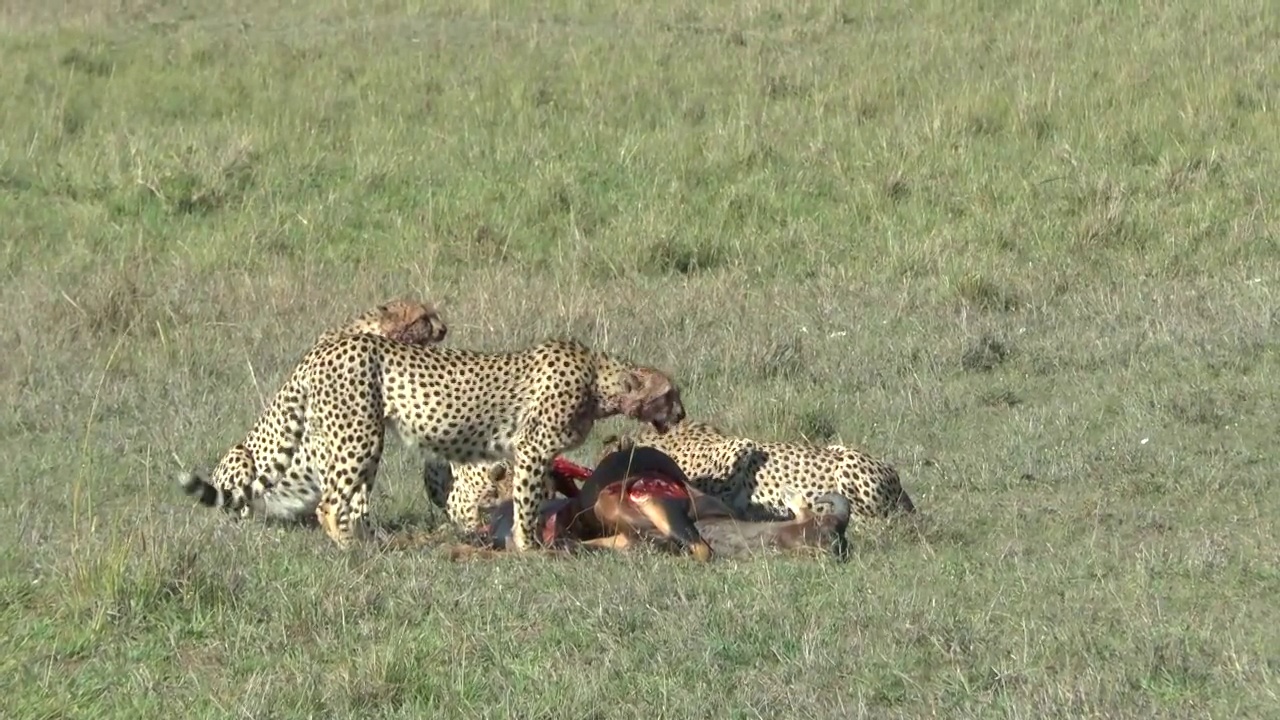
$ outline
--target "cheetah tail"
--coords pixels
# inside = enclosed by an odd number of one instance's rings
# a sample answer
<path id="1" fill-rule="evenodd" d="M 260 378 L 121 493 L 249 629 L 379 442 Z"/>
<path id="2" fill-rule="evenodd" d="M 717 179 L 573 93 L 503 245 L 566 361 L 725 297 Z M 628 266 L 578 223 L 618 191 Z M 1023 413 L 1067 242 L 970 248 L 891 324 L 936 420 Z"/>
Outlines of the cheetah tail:
<path id="1" fill-rule="evenodd" d="M 213 507 L 235 509 L 230 507 L 234 504 L 234 497 L 213 485 L 198 471 L 193 470 L 179 475 L 178 482 L 183 491 L 188 495 L 196 496 L 199 504 L 208 507 Z"/>

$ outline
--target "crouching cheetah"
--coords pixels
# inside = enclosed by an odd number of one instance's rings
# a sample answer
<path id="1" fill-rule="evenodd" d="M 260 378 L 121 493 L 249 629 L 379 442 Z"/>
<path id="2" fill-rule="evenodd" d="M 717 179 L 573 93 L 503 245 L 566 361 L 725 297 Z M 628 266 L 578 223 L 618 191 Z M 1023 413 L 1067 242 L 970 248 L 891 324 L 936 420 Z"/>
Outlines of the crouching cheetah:
<path id="1" fill-rule="evenodd" d="M 466 464 L 435 461 L 428 461 L 424 471 L 424 483 L 430 500 L 438 507 L 444 508 L 449 519 L 463 530 L 476 532 L 489 523 L 488 515 L 496 506 L 513 495 L 510 464 L 505 461 L 470 463 Z M 589 471 L 563 458 L 553 461 L 550 474 L 552 488 L 568 498 L 578 488 L 573 478 L 586 479 L 580 473 Z"/>
<path id="2" fill-rule="evenodd" d="M 887 517 L 892 511 L 914 512 L 914 505 L 902 487 L 898 474 L 894 468 L 859 451 L 838 445 L 821 446 L 792 442 L 762 442 L 725 434 L 711 424 L 689 421 L 675 426 L 663 435 L 645 432 L 605 438 L 601 455 L 638 445 L 656 448 L 670 456 L 680 465 L 697 489 L 722 500 L 747 519 L 777 519 L 788 517 L 794 512 L 793 497 L 804 496 L 811 508 L 818 497 L 828 493 L 841 493 L 852 503 L 854 512 L 862 517 Z"/>
<path id="3" fill-rule="evenodd" d="M 506 460 L 510 463 L 515 514 L 513 539 L 520 550 L 532 547 L 540 503 L 546 500 L 550 466 L 557 455 L 581 445 L 597 420 L 620 414 L 651 425 L 659 436 L 686 416 L 678 389 L 668 375 L 654 368 L 629 364 L 573 340 L 551 340 L 519 350 L 482 352 L 453 348 L 410 346 L 373 335 L 351 335 L 319 348 L 303 360 L 294 377 L 305 399 L 301 450 L 308 459 L 306 473 L 323 479 L 323 493 L 315 515 L 326 532 L 340 547 L 363 535 L 370 494 L 381 460 L 387 427 L 394 427 L 406 444 L 424 450 L 433 460 L 465 464 Z"/>
<path id="4" fill-rule="evenodd" d="M 295 439 L 302 422 L 302 402 L 295 370 L 254 425 L 245 439 L 230 448 L 213 470 L 211 480 L 194 470 L 181 474 L 177 481 L 187 494 L 196 496 L 201 505 L 221 508 L 244 519 L 255 509 L 272 519 L 296 520 L 311 516 L 320 495 L 319 486 L 311 484 L 305 471 L 306 457 L 293 454 L 299 443 Z M 447 334 L 447 326 L 432 305 L 406 299 L 395 299 L 349 318 L 343 325 L 322 332 L 309 352 L 343 337 L 362 333 L 381 336 L 409 345 L 426 345 L 441 342 Z"/>
<path id="5" fill-rule="evenodd" d="M 438 507 L 443 508 L 451 521 L 464 530 L 475 531 L 484 524 L 484 511 L 500 502 L 502 489 L 498 482 L 499 478 L 509 477 L 509 465 L 506 461 L 463 463 L 444 462 L 433 458 L 425 462 L 423 480 L 430 501 Z"/>

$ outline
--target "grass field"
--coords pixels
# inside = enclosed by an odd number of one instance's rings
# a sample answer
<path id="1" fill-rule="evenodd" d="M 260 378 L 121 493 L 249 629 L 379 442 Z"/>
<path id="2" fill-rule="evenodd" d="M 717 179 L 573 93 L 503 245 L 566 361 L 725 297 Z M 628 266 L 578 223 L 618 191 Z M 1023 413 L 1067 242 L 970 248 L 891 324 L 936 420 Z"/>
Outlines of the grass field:
<path id="1" fill-rule="evenodd" d="M 0 301 L 7 312 L 0 363 L 0 569 L 0 718 L 414 718 L 1275 717 L 1280 714 L 1280 491 L 1275 480 L 1279 333 L 1280 17 L 1263 0 L 1195 4 L 1020 3 L 551 0 L 547 3 L 338 1 L 10 0 L 0 5 Z M 440 302 L 455 346 L 512 347 L 563 332 L 678 375 L 691 416 L 764 439 L 840 439 L 896 464 L 920 512 L 913 518 L 857 528 L 848 564 L 770 557 L 698 567 L 686 559 L 654 556 L 450 563 L 437 552 L 336 551 L 319 533 L 235 523 L 192 504 L 172 483 L 180 468 L 209 467 L 239 438 L 317 333 L 350 313 L 406 292 Z M 442 521 L 420 486 L 417 457 L 391 442 L 373 507 L 378 522 L 429 528 Z M 573 458 L 591 461 L 601 435 L 628 426 L 611 420 Z"/>

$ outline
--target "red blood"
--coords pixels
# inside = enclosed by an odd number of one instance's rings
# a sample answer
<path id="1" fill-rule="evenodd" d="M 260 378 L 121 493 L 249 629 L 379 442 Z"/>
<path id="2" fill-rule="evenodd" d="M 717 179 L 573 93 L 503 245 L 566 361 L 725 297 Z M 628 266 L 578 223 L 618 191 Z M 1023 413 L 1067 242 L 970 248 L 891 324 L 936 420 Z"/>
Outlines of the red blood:
<path id="1" fill-rule="evenodd" d="M 557 521 L 557 517 L 554 515 L 546 518 L 542 526 L 542 531 L 541 535 L 543 544 L 548 546 L 554 544 L 558 534 Z"/>
<path id="2" fill-rule="evenodd" d="M 628 500 L 634 503 L 644 502 L 654 498 L 689 499 L 689 494 L 682 483 L 662 476 L 642 476 L 633 480 L 628 487 Z"/>
<path id="3" fill-rule="evenodd" d="M 658 475 L 641 475 L 630 478 L 628 485 L 627 500 L 633 504 L 643 503 L 658 498 L 681 499 L 690 499 L 689 493 L 683 484 L 673 479 Z M 610 484 L 603 492 L 616 494 L 620 492 L 622 482 Z"/>
<path id="4" fill-rule="evenodd" d="M 554 545 L 557 540 L 566 536 L 573 519 L 573 504 L 565 502 L 558 505 L 554 511 L 545 514 L 542 519 L 543 523 L 541 535 L 543 543 L 548 546 Z"/>
<path id="5" fill-rule="evenodd" d="M 561 456 L 557 456 L 553 461 L 551 471 L 573 479 L 585 479 L 591 475 L 592 471 L 591 469 L 575 463 Z"/>
<path id="6" fill-rule="evenodd" d="M 591 469 L 577 464 L 563 457 L 558 456 L 552 461 L 551 474 L 556 490 L 567 497 L 577 497 L 579 493 L 579 488 L 575 481 L 588 478 L 593 473 Z"/>

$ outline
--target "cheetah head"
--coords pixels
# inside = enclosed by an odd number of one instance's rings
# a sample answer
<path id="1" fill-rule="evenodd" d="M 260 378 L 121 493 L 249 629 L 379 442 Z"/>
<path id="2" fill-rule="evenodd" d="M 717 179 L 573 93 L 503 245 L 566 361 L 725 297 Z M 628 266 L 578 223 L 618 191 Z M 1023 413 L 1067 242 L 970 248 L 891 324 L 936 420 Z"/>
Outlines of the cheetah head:
<path id="1" fill-rule="evenodd" d="M 417 345 L 425 345 L 442 342 L 447 334 L 447 327 L 434 305 L 403 299 L 396 299 L 379 306 L 380 317 L 379 322 L 386 337 L 406 344 Z"/>
<path id="2" fill-rule="evenodd" d="M 639 367 L 629 370 L 623 379 L 621 393 L 617 398 L 617 405 L 621 414 L 643 423 L 649 423 L 660 434 L 664 434 L 685 418 L 685 412 L 678 388 L 668 375 L 654 368 Z"/>

